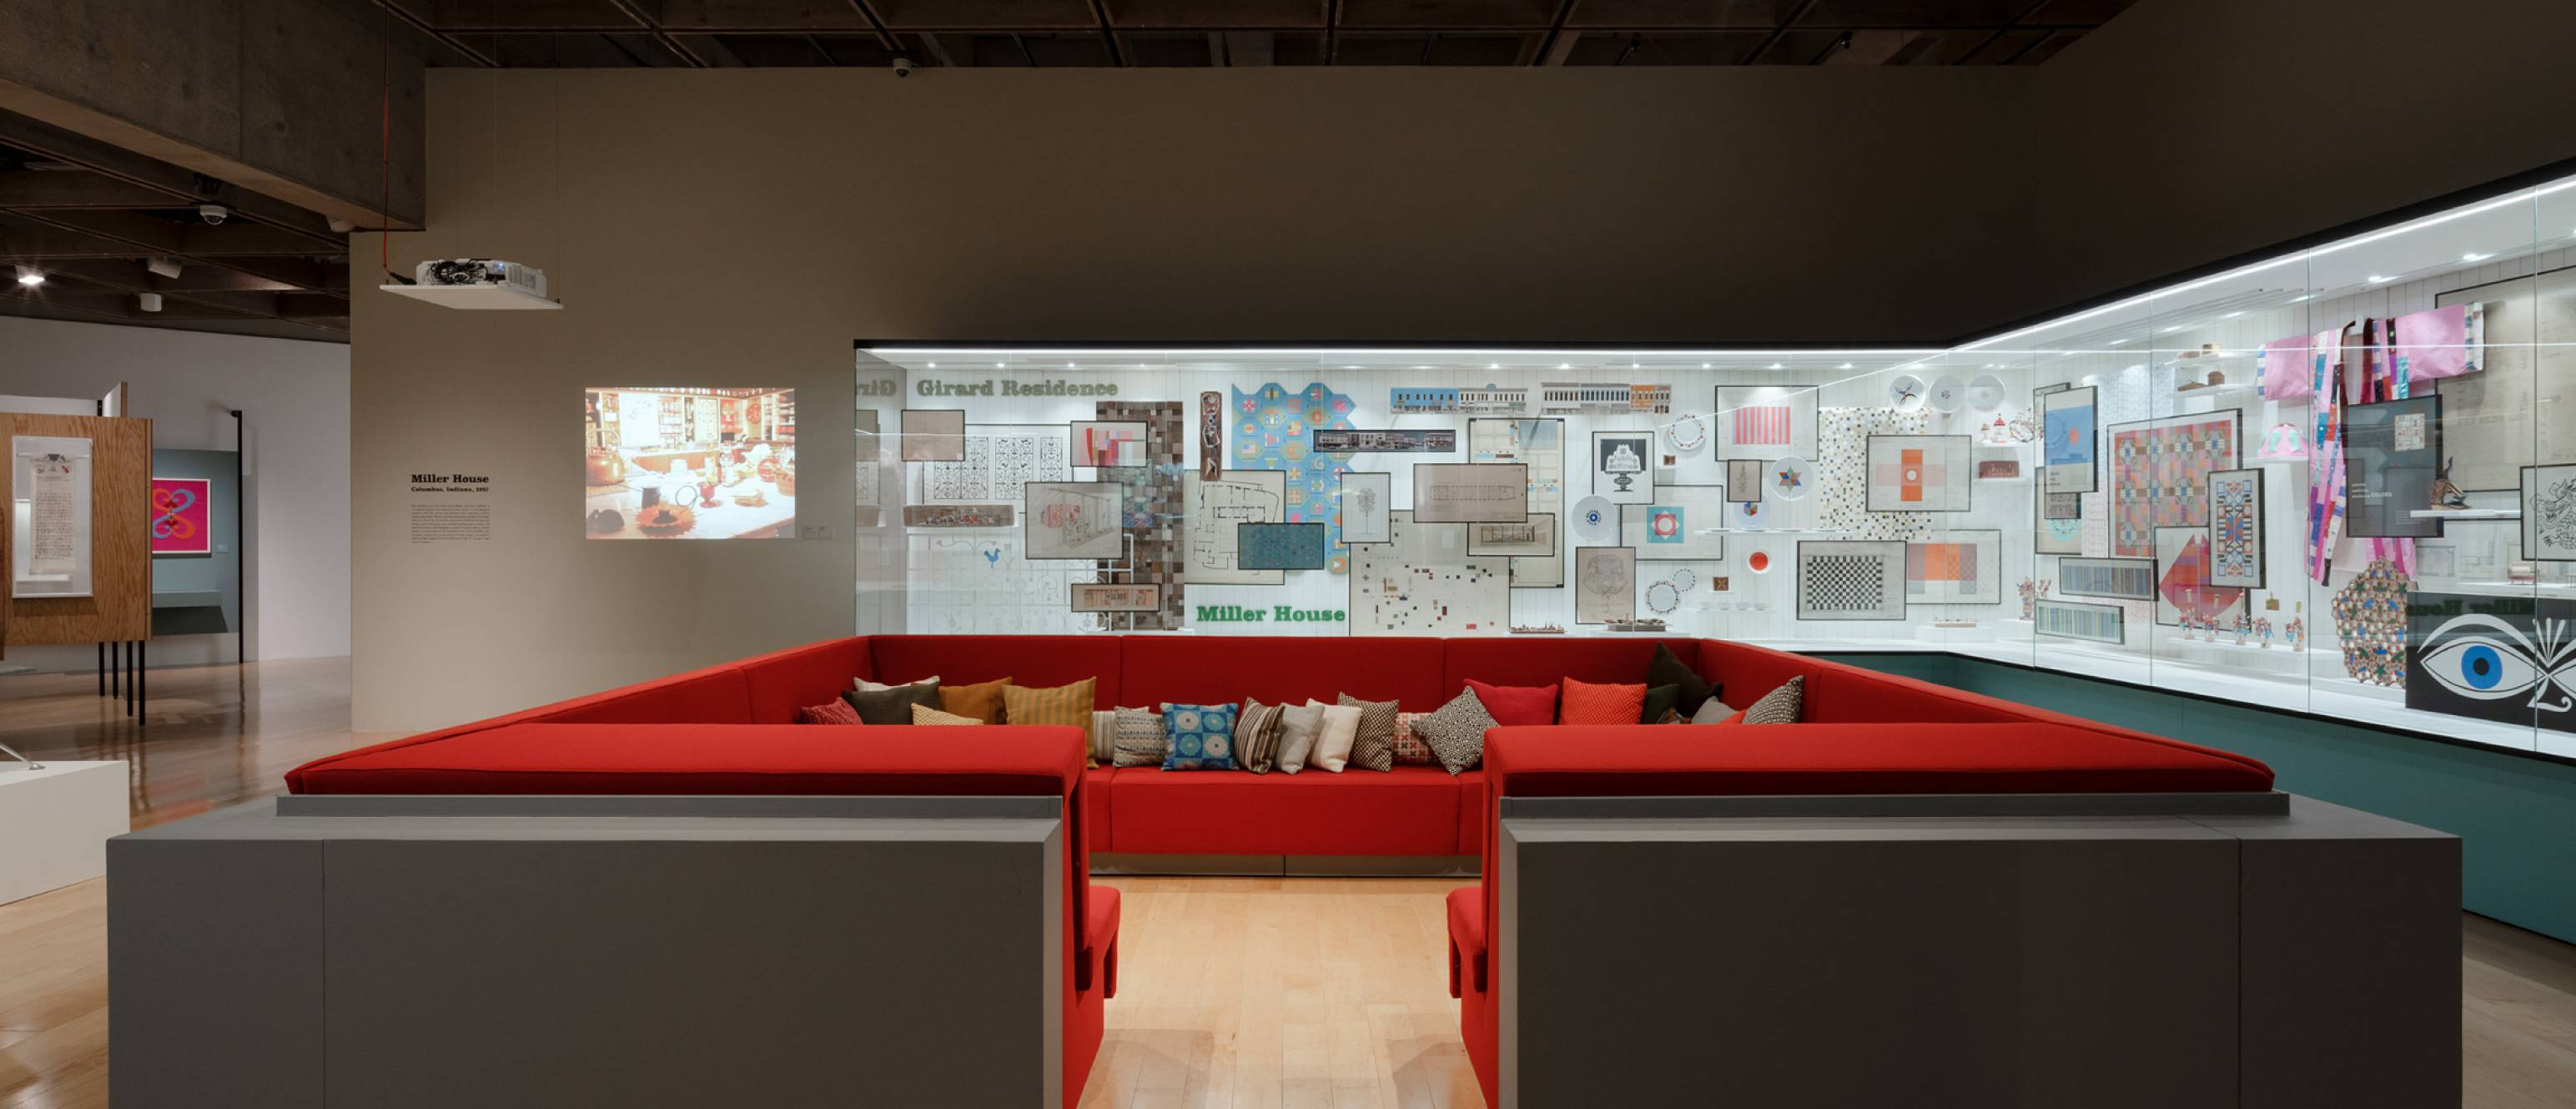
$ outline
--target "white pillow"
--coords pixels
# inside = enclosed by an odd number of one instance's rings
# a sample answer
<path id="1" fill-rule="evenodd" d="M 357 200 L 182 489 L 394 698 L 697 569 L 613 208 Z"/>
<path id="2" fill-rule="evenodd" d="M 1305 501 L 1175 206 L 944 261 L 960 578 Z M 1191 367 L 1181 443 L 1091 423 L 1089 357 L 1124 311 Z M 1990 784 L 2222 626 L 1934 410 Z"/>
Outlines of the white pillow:
<path id="1" fill-rule="evenodd" d="M 1354 706 L 1327 705 L 1310 699 L 1305 707 L 1322 709 L 1322 732 L 1315 744 L 1311 764 L 1334 773 L 1341 773 L 1348 764 L 1363 710 Z"/>
<path id="2" fill-rule="evenodd" d="M 860 692 L 881 691 L 907 685 L 938 682 L 939 678 L 936 674 L 928 677 L 911 682 L 890 685 L 859 678 L 853 678 L 855 690 Z"/>
<path id="3" fill-rule="evenodd" d="M 1306 706 L 1282 705 L 1280 717 L 1280 735 L 1276 752 L 1276 767 L 1286 773 L 1297 773 L 1309 763 L 1311 754 L 1316 748 L 1324 720 L 1323 708 L 1311 700 Z"/>

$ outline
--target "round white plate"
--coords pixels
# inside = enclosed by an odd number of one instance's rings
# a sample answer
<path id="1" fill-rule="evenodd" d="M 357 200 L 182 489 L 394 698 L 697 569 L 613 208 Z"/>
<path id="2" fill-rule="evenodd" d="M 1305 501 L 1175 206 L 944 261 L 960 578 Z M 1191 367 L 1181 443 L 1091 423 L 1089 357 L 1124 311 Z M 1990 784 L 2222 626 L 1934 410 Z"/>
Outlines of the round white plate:
<path id="1" fill-rule="evenodd" d="M 1981 374 L 1968 385 L 1968 404 L 1978 412 L 1993 412 L 2002 404 L 2004 397 L 2004 387 L 1998 376 L 1991 374 Z"/>
<path id="2" fill-rule="evenodd" d="M 1697 450 L 1706 444 L 1708 436 L 1708 424 L 1704 417 L 1694 414 L 1683 414 L 1675 422 L 1663 428 L 1666 445 L 1675 453 L 1689 453 Z"/>
<path id="3" fill-rule="evenodd" d="M 1680 598 L 1679 590 L 1671 581 L 1659 581 L 1651 584 L 1645 590 L 1646 603 L 1650 610 L 1658 614 L 1667 614 L 1673 612 L 1678 607 Z"/>
<path id="4" fill-rule="evenodd" d="M 1765 496 L 1787 501 L 1797 501 L 1806 496 L 1813 479 L 1812 467 L 1807 461 L 1796 456 L 1785 456 L 1766 463 L 1765 475 L 1766 479 Z"/>
<path id="5" fill-rule="evenodd" d="M 1889 403 L 1896 411 L 1909 412 L 1920 409 L 1925 403 L 1927 386 L 1919 377 L 1909 374 L 1900 374 L 1889 383 L 1887 393 Z"/>
<path id="6" fill-rule="evenodd" d="M 1767 526 L 1769 500 L 1758 500 L 1751 502 L 1727 502 L 1724 507 L 1731 526 L 1738 530 L 1760 530 Z"/>
<path id="7" fill-rule="evenodd" d="M 1687 567 L 1676 567 L 1667 578 L 1678 590 L 1687 591 L 1693 589 L 1697 583 L 1696 573 Z"/>
<path id="8" fill-rule="evenodd" d="M 1619 533 L 1619 508 L 1599 495 L 1583 497 L 1575 503 L 1570 514 L 1570 525 L 1578 538 L 1592 542 L 1616 541 Z"/>

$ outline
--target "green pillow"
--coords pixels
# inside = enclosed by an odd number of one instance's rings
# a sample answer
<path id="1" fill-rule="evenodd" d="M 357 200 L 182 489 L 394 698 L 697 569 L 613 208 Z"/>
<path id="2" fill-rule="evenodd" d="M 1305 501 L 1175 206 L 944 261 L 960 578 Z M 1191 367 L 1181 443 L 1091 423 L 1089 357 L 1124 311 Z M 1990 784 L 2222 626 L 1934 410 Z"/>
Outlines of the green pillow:
<path id="1" fill-rule="evenodd" d="M 1658 643 L 1645 682 L 1651 691 L 1654 686 L 1677 685 L 1679 696 L 1675 709 L 1685 717 L 1693 716 L 1706 700 L 1720 692 L 1720 687 L 1707 681 L 1670 651 L 1669 646 Z"/>
<path id="2" fill-rule="evenodd" d="M 1660 724 L 1667 712 L 1677 712 L 1681 686 L 1673 684 L 1653 686 L 1646 689 L 1639 722 L 1645 724 Z"/>
<path id="3" fill-rule="evenodd" d="M 891 687 L 886 689 L 844 691 L 841 696 L 859 715 L 863 724 L 878 725 L 913 724 L 911 708 L 916 704 L 935 710 L 941 710 L 940 687 L 935 679 L 908 685 Z"/>

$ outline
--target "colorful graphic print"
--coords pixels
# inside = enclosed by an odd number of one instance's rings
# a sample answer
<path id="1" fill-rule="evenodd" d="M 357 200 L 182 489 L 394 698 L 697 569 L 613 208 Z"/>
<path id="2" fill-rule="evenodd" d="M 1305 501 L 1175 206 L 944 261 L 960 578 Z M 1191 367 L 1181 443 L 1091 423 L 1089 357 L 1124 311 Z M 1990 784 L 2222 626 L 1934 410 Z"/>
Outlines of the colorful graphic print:
<path id="1" fill-rule="evenodd" d="M 1787 405 L 1766 405 L 1748 405 L 1735 411 L 1733 418 L 1734 443 L 1743 446 L 1787 446 L 1791 439 L 1792 411 Z"/>
<path id="2" fill-rule="evenodd" d="M 2405 686 L 2406 707 L 2527 727 L 2535 724 L 2559 732 L 2576 731 L 2576 701 L 2569 692 L 2576 683 L 2576 604 L 2559 598 L 2415 593 L 2408 600 L 2409 646 Z"/>
<path id="3" fill-rule="evenodd" d="M 1656 506 L 1649 509 L 1647 518 L 1648 542 L 1660 544 L 1678 544 L 1687 540 L 1683 530 L 1684 509 L 1676 506 Z"/>
<path id="4" fill-rule="evenodd" d="M 1819 499 L 1815 529 L 1869 539 L 1926 539 L 1931 533 L 1931 514 L 1919 511 L 1870 511 L 1867 504 L 1866 441 L 1870 435 L 1918 435 L 1928 425 L 1925 411 L 1897 412 L 1884 408 L 1821 408 L 1818 452 L 1812 481 Z"/>
<path id="5" fill-rule="evenodd" d="M 1327 526 L 1327 568 L 1335 574 L 1348 572 L 1348 550 L 1342 541 L 1333 502 L 1341 471 L 1348 470 L 1349 455 L 1315 450 L 1312 434 L 1319 429 L 1352 430 L 1353 399 L 1318 382 L 1292 392 L 1273 382 L 1252 391 L 1232 390 L 1234 436 L 1233 469 L 1279 471 L 1286 475 L 1284 522 L 1324 522 Z"/>
<path id="6" fill-rule="evenodd" d="M 2414 583 L 2389 560 L 2375 560 L 2333 597 L 2331 610 L 2347 674 L 2356 682 L 2404 689 L 2407 677 L 2406 659 L 2408 599 Z"/>
<path id="7" fill-rule="evenodd" d="M 2257 588 L 2264 586 L 2263 544 L 2261 531 L 2263 475 L 2259 468 L 2214 472 L 2209 481 L 2211 553 L 2210 580 L 2215 585 Z"/>
<path id="8" fill-rule="evenodd" d="M 2219 412 L 2146 421 L 2112 427 L 2112 556 L 2151 557 L 2155 554 L 2155 528 L 2176 526 L 2205 527 L 2208 523 L 2208 481 L 2212 472 L 2237 467 L 2239 414 L 2232 409 Z"/>
<path id="9" fill-rule="evenodd" d="M 2157 623 L 2202 628 L 2231 627 L 2245 614 L 2245 590 L 2217 587 L 2210 581 L 2211 541 L 2204 528 L 2158 529 L 2159 565 Z"/>
<path id="10" fill-rule="evenodd" d="M 209 503 L 210 479 L 154 477 L 150 482 L 150 549 L 153 554 L 204 554 L 210 551 Z"/>

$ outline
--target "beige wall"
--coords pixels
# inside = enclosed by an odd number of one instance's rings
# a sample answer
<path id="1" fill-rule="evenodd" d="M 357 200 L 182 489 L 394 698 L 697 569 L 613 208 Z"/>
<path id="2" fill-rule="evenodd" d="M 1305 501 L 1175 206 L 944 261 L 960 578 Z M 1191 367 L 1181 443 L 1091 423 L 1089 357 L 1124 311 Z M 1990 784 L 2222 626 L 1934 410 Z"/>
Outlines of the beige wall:
<path id="1" fill-rule="evenodd" d="M 875 71 L 437 72 L 430 76 L 430 232 L 396 237 L 396 268 L 426 256 L 498 255 L 546 268 L 567 306 L 561 313 L 458 313 L 362 291 L 353 300 L 356 711 L 360 728 L 427 727 L 834 634 L 855 626 L 850 521 L 820 506 L 848 504 L 852 339 L 1552 340 L 1866 343 L 1943 339 L 2187 264 L 2415 198 L 2359 174 L 2302 176 L 2299 194 L 2250 188 L 2228 195 L 2224 226 L 2179 232 L 2146 191 L 2103 213 L 2065 197 L 2061 93 L 2036 82 L 2040 70 L 1914 69 L 926 71 L 904 81 Z M 777 543 L 590 543 L 577 531 L 577 390 L 600 384 L 788 385 L 799 389 L 803 521 L 829 537 Z M 489 543 L 412 545 L 405 534 L 406 477 L 420 467 L 493 474 L 496 536 Z M 2151 98 L 2125 88 L 2095 104 L 2100 130 L 2115 132 Z M 2533 120 L 2520 145 L 2472 169 L 2576 144 Z M 2080 263 L 2047 255 L 2080 242 Z M 2198 253 L 2172 260 L 2177 234 Z"/>

